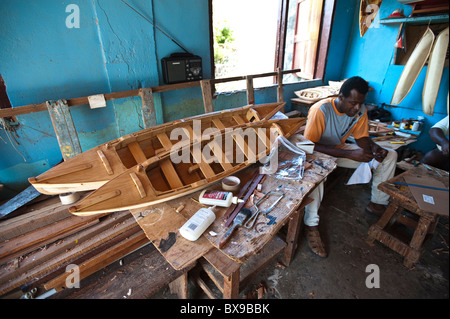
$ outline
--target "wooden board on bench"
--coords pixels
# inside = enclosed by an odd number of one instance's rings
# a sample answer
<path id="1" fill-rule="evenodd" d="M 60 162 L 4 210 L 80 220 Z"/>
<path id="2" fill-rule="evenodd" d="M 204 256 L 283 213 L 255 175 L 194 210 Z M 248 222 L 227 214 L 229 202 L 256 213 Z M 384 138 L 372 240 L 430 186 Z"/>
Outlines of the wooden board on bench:
<path id="1" fill-rule="evenodd" d="M 121 262 L 117 261 L 105 268 L 95 276 L 91 276 L 84 279 L 80 282 L 80 289 L 67 289 L 60 293 L 53 296 L 52 298 L 57 299 L 63 298 L 68 299 L 145 299 L 150 297 L 162 288 L 186 274 L 195 265 L 192 265 L 180 271 L 175 270 L 169 265 L 165 259 L 152 244 L 148 244 L 125 257 L 121 259 Z M 178 296 L 181 298 L 186 298 L 186 296 Z"/>

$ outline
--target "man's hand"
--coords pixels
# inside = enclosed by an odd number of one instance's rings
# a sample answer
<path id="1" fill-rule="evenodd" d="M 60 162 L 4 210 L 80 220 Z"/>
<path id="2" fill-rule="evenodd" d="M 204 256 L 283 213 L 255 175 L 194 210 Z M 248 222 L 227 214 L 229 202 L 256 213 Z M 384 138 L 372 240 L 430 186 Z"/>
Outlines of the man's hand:
<path id="1" fill-rule="evenodd" d="M 369 137 L 364 137 L 356 140 L 357 145 L 362 149 L 362 151 L 358 150 L 360 152 L 355 152 L 355 154 L 352 154 L 350 158 L 357 161 L 368 162 L 374 158 L 379 162 L 382 162 L 387 155 L 388 151 L 372 141 Z"/>
<path id="2" fill-rule="evenodd" d="M 372 152 L 373 156 L 377 161 L 381 163 L 384 159 L 387 156 L 388 152 L 387 150 L 381 147 L 375 143 L 373 143 L 372 146 Z"/>
<path id="3" fill-rule="evenodd" d="M 441 145 L 441 149 L 443 154 L 445 157 L 449 157 L 449 144 L 448 139 L 446 142 Z"/>
<path id="4" fill-rule="evenodd" d="M 360 162 L 370 162 L 374 157 L 375 156 L 371 153 L 367 152 L 361 148 L 358 149 L 352 150 L 351 150 L 346 157 L 352 160 Z"/>

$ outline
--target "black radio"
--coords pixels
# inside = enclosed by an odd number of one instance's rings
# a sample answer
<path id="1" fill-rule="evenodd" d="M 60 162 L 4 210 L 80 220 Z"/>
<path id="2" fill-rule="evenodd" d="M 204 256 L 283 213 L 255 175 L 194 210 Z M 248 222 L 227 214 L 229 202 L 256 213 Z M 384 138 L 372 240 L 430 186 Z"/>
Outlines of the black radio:
<path id="1" fill-rule="evenodd" d="M 164 58 L 160 61 L 162 62 L 163 79 L 166 84 L 181 83 L 179 82 L 197 81 L 202 79 L 202 61 L 201 57 L 187 53 L 175 53 L 168 57 Z"/>

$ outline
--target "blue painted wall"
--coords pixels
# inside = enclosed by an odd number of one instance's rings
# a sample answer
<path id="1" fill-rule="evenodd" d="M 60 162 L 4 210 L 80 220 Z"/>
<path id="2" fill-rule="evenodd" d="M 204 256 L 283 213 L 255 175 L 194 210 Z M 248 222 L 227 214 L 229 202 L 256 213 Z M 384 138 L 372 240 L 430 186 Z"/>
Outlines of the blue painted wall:
<path id="1" fill-rule="evenodd" d="M 0 11 L 0 71 L 5 81 L 9 98 L 13 107 L 41 103 L 50 100 L 64 99 L 163 85 L 160 69 L 160 59 L 180 49 L 152 25 L 119 0 L 42 0 L 38 1 L 8 0 L 3 2 Z M 38 175 L 58 163 L 62 158 L 51 122 L 47 111 L 18 116 L 17 136 L 11 142 L 5 131 L 0 130 L 0 183 L 7 186 L 0 196 L 0 200 L 6 198 L 28 186 L 27 177 Z M 152 0 L 127 0 L 129 4 L 190 50 L 203 57 L 205 77 L 210 77 L 208 0 Z M 141 100 L 137 97 L 106 102 L 106 108 L 92 110 L 86 105 L 71 107 L 71 112 L 83 151 L 97 145 L 126 134 L 144 128 L 140 112 Z M 155 95 L 158 123 L 197 114 L 203 110 L 201 90 L 197 88 L 182 90 L 173 94 L 167 93 Z M 80 28 L 67 28 L 66 19 L 73 11 L 66 12 L 66 6 L 74 3 L 79 7 Z"/>
<path id="2" fill-rule="evenodd" d="M 8 95 L 14 107 L 42 103 L 48 100 L 64 99 L 163 85 L 160 59 L 182 50 L 147 21 L 118 0 L 43 0 L 37 1 L 10 0 L 2 2 L 0 9 L 0 71 L 6 83 Z M 378 25 L 367 32 L 363 39 L 358 36 L 358 14 L 359 0 L 337 0 L 324 83 L 355 75 L 364 76 L 375 89 L 368 97 L 369 102 L 388 103 L 403 67 L 392 65 L 393 47 L 398 27 Z M 11 142 L 4 131 L 0 129 L 0 182 L 7 188 L 0 196 L 1 201 L 28 186 L 27 177 L 35 176 L 57 164 L 62 158 L 51 122 L 47 111 L 18 116 L 17 136 Z M 208 0 L 127 0 L 127 2 L 179 42 L 189 51 L 203 57 L 204 77 L 211 79 Z M 127 98 L 108 102 L 106 108 L 91 110 L 87 104 L 70 108 L 83 151 L 143 127 L 140 111 L 141 103 L 140 98 Z M 200 87 L 155 94 L 157 123 L 161 123 L 201 113 L 204 109 Z M 426 67 L 412 91 L 402 104 L 414 110 L 400 109 L 391 111 L 396 119 L 422 116 L 420 98 Z M 448 87 L 448 67 L 443 78 L 434 117 L 427 117 L 427 129 L 445 115 Z M 213 102 L 215 109 L 219 110 L 247 104 L 245 92 L 219 95 Z M 289 101 L 294 95 L 294 91 L 323 84 L 320 80 L 285 85 L 284 98 L 287 112 L 293 109 Z M 70 13 L 65 10 L 69 4 L 77 4 L 80 10 L 80 28 L 66 28 L 66 19 Z M 256 104 L 276 101 L 276 86 L 255 91 Z M 387 16 L 396 8 L 402 6 L 395 0 L 384 0 L 378 18 Z M 425 150 L 433 144 L 421 137 L 417 144 Z M 407 14 L 410 7 L 405 6 Z"/>
<path id="3" fill-rule="evenodd" d="M 376 18 L 371 27 L 361 39 L 359 32 L 359 12 L 356 0 L 345 0 L 354 3 L 353 26 L 342 72 L 340 78 L 347 78 L 355 75 L 359 75 L 369 81 L 374 90 L 368 94 L 367 102 L 375 103 L 379 105 L 383 103 L 390 104 L 396 85 L 405 66 L 395 65 L 393 60 L 395 51 L 394 47 L 399 29 L 399 25 L 384 25 L 379 23 L 380 18 L 385 18 L 398 8 L 403 9 L 406 16 L 410 14 L 412 10 L 411 6 L 403 5 L 395 0 L 384 0 Z M 425 115 L 422 109 L 422 93 L 427 67 L 424 67 L 409 94 L 396 108 L 385 108 L 392 113 L 393 120 L 410 119 L 415 119 L 419 116 L 424 116 L 426 123 L 422 133 L 417 142 L 410 144 L 412 148 L 426 152 L 435 147 L 428 134 L 430 127 L 447 115 L 447 98 L 449 87 L 449 68 L 445 68 L 442 78 L 433 116 Z"/>

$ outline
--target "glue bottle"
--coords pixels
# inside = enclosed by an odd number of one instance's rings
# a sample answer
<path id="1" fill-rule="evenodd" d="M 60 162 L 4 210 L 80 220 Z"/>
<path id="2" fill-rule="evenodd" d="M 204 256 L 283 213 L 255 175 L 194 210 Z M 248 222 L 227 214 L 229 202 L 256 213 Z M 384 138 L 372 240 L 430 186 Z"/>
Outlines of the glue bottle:
<path id="1" fill-rule="evenodd" d="M 211 190 L 203 190 L 200 195 L 199 197 L 199 201 L 201 204 L 218 206 L 223 207 L 229 207 L 232 203 L 235 204 L 244 202 L 244 201 L 234 196 L 232 192 L 221 191 Z"/>
<path id="2" fill-rule="evenodd" d="M 180 229 L 179 231 L 182 236 L 188 240 L 192 241 L 196 241 L 204 232 L 214 221 L 216 217 L 214 212 L 215 206 L 208 208 L 202 208 L 195 213 Z"/>

